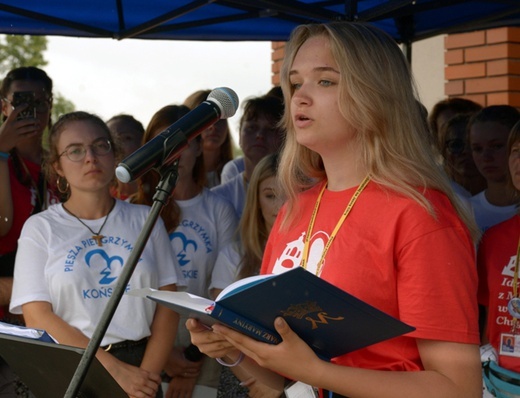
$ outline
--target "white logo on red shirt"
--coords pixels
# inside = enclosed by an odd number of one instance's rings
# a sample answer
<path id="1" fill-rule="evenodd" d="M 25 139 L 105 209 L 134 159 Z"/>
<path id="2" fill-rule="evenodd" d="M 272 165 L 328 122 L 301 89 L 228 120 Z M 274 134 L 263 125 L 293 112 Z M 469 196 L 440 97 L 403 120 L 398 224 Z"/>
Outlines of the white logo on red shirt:
<path id="1" fill-rule="evenodd" d="M 285 248 L 281 254 L 277 259 L 273 267 L 272 273 L 278 274 L 299 266 L 302 258 L 304 246 L 304 241 L 306 232 L 303 232 L 297 240 L 287 243 Z M 310 246 L 307 266 L 307 270 L 313 273 L 316 273 L 317 265 L 320 259 L 329 236 L 328 234 L 322 231 L 317 231 L 312 236 L 310 240 Z"/>

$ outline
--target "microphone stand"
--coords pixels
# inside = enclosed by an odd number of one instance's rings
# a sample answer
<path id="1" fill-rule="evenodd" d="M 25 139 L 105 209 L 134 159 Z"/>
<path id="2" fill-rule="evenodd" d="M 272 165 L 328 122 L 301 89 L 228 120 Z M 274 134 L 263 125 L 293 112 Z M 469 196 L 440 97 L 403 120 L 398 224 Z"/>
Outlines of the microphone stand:
<path id="1" fill-rule="evenodd" d="M 174 163 L 163 165 L 159 170 L 161 178 L 153 198 L 153 203 L 150 211 L 142 230 L 126 263 L 111 296 L 86 349 L 73 376 L 65 394 L 65 398 L 75 398 L 92 362 L 125 290 L 157 220 L 164 205 L 166 205 L 175 187 L 178 176 L 178 159 L 173 162 Z"/>

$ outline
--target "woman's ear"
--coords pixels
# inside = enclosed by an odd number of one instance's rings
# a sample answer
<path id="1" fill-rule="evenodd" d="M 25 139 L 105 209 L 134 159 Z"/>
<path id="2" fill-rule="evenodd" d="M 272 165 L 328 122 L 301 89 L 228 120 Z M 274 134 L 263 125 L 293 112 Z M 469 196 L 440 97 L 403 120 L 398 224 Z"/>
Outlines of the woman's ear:
<path id="1" fill-rule="evenodd" d="M 61 177 L 64 177 L 64 174 L 59 161 L 54 161 L 56 162 L 52 163 L 52 166 L 57 175 Z"/>

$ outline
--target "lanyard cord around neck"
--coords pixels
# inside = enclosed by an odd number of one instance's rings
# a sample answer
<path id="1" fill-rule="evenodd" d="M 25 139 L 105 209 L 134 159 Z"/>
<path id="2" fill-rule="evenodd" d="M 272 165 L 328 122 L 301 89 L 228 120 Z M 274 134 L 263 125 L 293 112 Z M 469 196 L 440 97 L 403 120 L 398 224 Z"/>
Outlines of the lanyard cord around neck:
<path id="1" fill-rule="evenodd" d="M 324 248 L 320 259 L 317 265 L 316 275 L 320 275 L 324 260 L 327 253 L 339 230 L 346 219 L 361 193 L 367 185 L 371 177 L 367 176 L 358 187 L 337 223 Z M 327 184 L 324 184 L 318 196 L 309 224 L 305 238 L 303 251 L 302 255 L 301 266 L 306 269 L 307 267 L 308 258 L 310 247 L 310 240 L 321 201 Z"/>
<path id="2" fill-rule="evenodd" d="M 513 296 L 514 298 L 518 298 L 518 282 L 519 270 L 520 250 L 520 238 L 517 247 L 516 259 L 514 271 L 513 286 Z"/>

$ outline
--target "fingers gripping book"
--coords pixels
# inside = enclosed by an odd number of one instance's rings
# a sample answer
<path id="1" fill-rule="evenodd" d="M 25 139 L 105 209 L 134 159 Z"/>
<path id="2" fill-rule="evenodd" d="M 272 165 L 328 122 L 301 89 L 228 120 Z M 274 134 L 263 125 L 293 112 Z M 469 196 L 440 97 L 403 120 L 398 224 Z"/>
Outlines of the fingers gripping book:
<path id="1" fill-rule="evenodd" d="M 277 344 L 282 338 L 275 332 L 274 319 L 279 316 L 283 317 L 295 333 L 301 338 L 321 357 L 328 359 L 416 330 L 410 326 L 362 301 L 300 267 L 299 267 L 277 275 L 263 275 L 246 278 L 232 284 L 222 291 L 215 301 L 184 292 L 159 291 L 154 289 L 141 289 L 131 290 L 128 294 L 153 300 L 183 315 L 197 319 L 209 326 L 218 322 L 263 342 Z"/>

